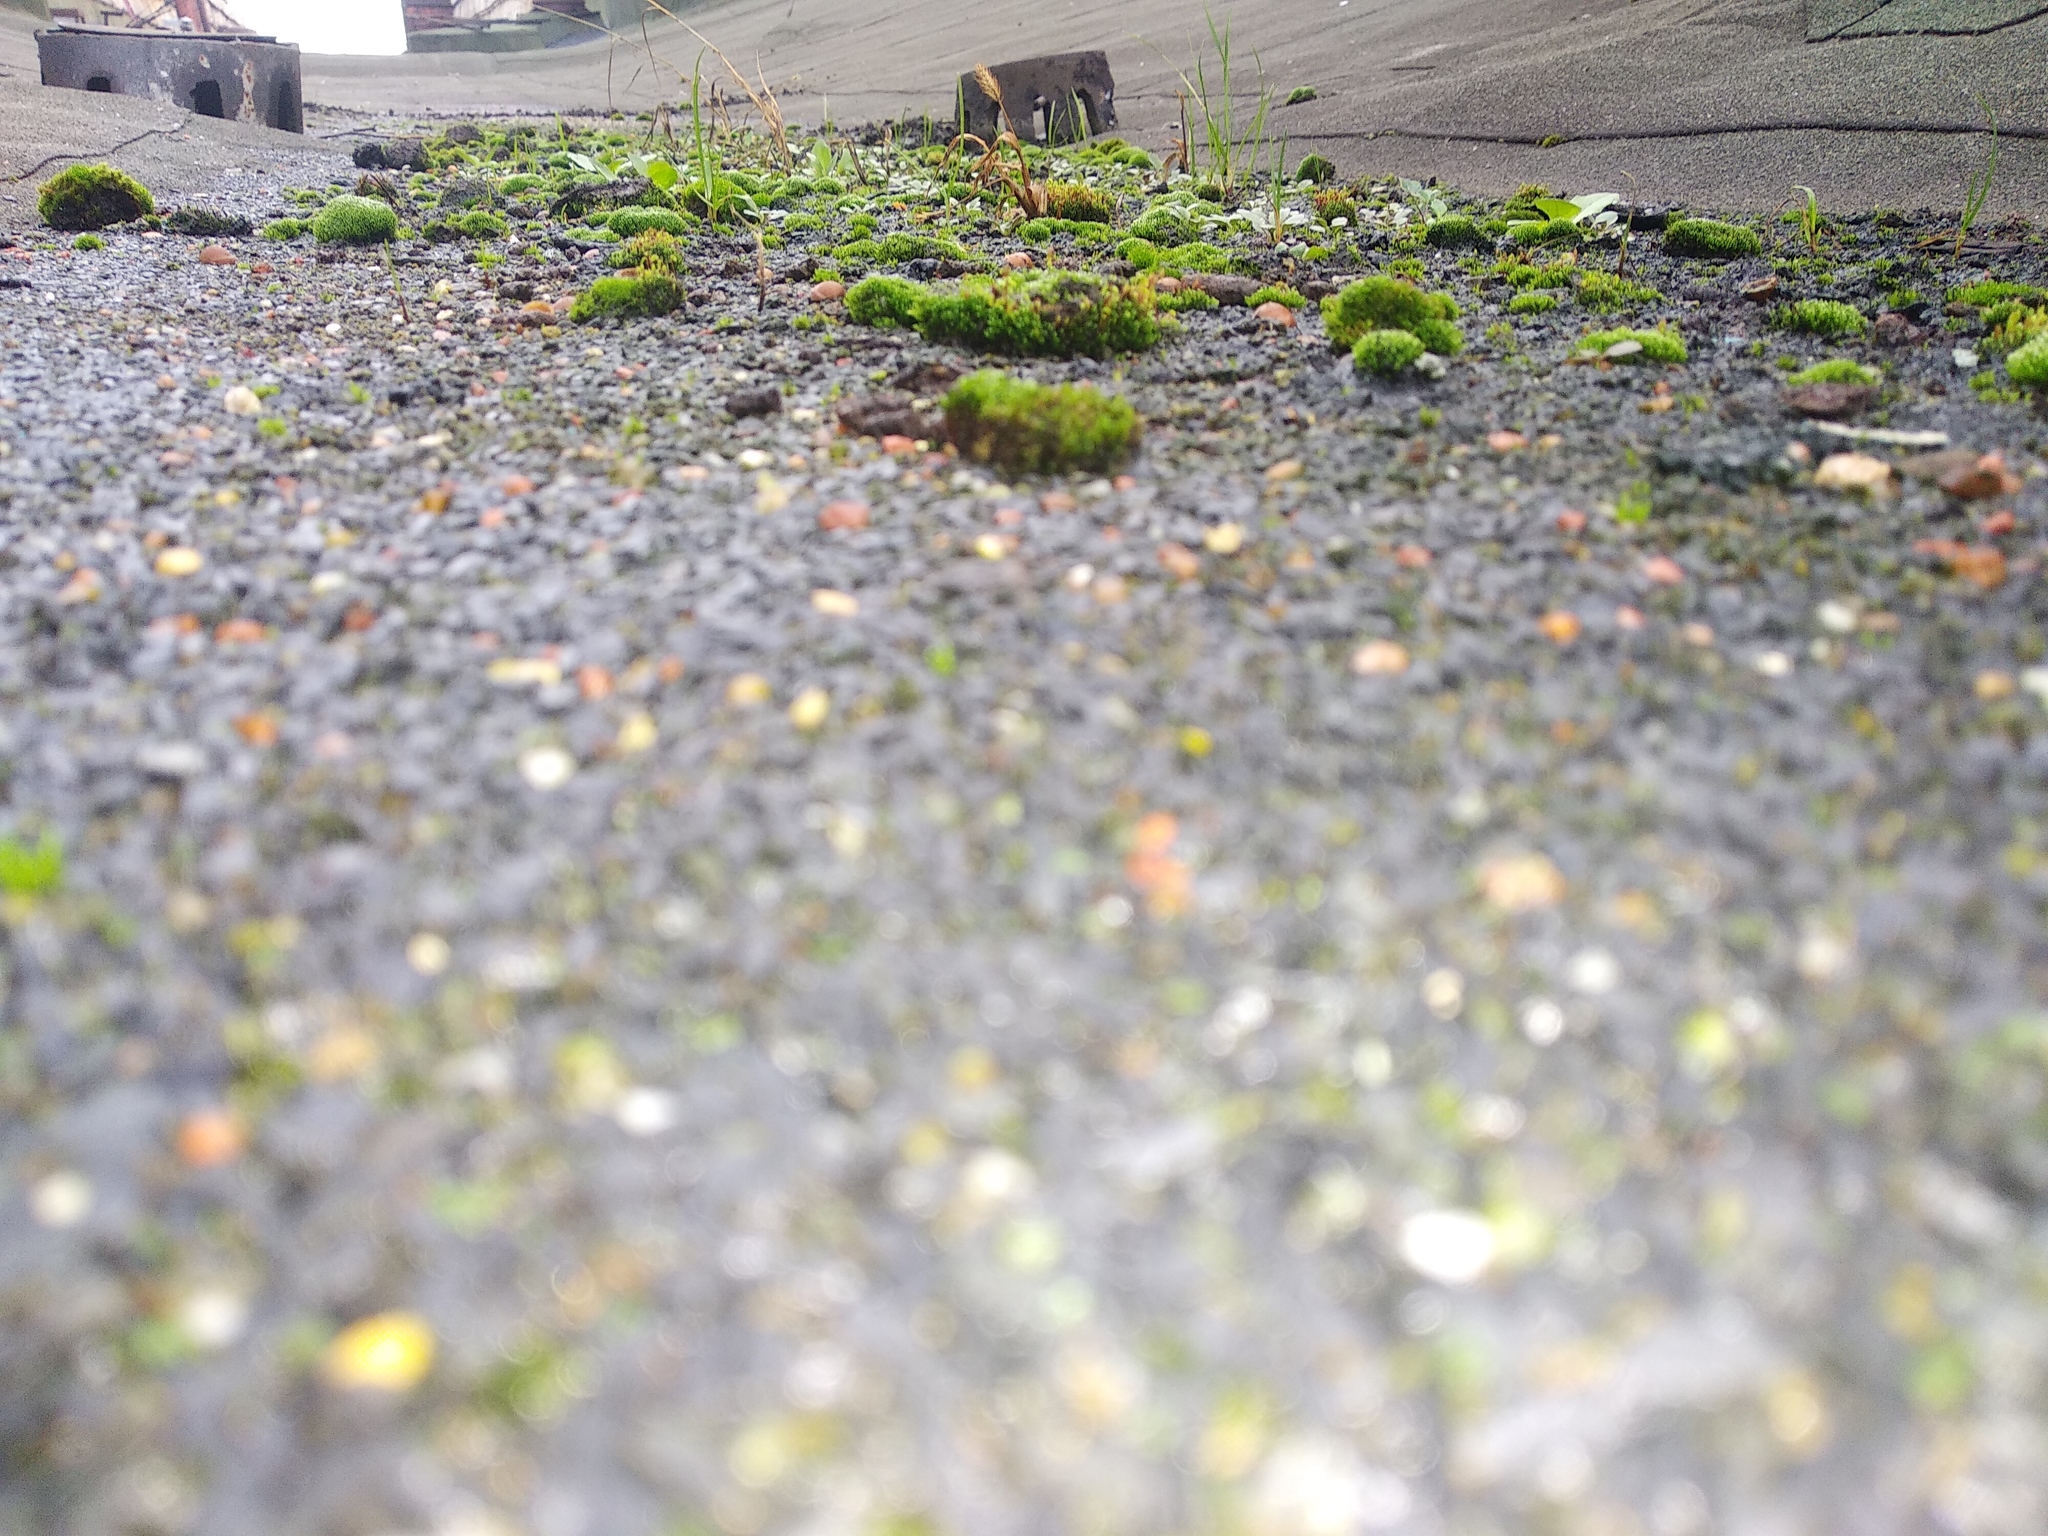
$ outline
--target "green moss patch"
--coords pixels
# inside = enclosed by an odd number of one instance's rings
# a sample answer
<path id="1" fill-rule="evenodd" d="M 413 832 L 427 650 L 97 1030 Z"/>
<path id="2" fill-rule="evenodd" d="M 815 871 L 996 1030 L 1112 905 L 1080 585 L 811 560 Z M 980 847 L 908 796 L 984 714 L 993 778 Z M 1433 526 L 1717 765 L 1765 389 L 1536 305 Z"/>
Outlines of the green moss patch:
<path id="1" fill-rule="evenodd" d="M 1145 350 L 1155 344 L 1161 334 L 1150 283 L 1126 283 L 1070 272 L 1016 274 L 992 279 L 966 277 L 956 293 L 934 293 L 919 307 L 916 328 L 930 340 L 1019 356 L 1104 356 Z"/>
<path id="2" fill-rule="evenodd" d="M 1322 185 L 1336 180 L 1337 170 L 1333 162 L 1318 154 L 1309 154 L 1297 165 L 1293 178 L 1298 182 Z M 1313 99 L 1312 91 L 1309 99 Z"/>
<path id="3" fill-rule="evenodd" d="M 1820 336 L 1862 335 L 1869 327 L 1865 317 L 1851 305 L 1835 300 L 1807 299 L 1782 307 L 1773 317 L 1773 322 L 1782 328 Z"/>
<path id="4" fill-rule="evenodd" d="M 266 223 L 261 232 L 263 238 L 277 242 L 288 241 L 303 236 L 311 230 L 311 221 L 289 218 L 285 218 Z"/>
<path id="5" fill-rule="evenodd" d="M 1368 331 L 1358 337 L 1352 348 L 1353 367 L 1358 373 L 1390 378 L 1408 369 L 1428 350 L 1419 338 L 1407 330 L 1377 329 Z"/>
<path id="6" fill-rule="evenodd" d="M 1666 225 L 1662 243 L 1667 254 L 1681 258 L 1726 259 L 1759 255 L 1762 250 L 1761 239 L 1755 231 L 1746 227 L 1712 219 L 1681 219 Z"/>
<path id="7" fill-rule="evenodd" d="M 1276 284 L 1257 289 L 1245 301 L 1246 308 L 1255 309 L 1269 302 L 1279 303 L 1290 309 L 1297 311 L 1306 307 L 1307 299 L 1292 287 Z"/>
<path id="8" fill-rule="evenodd" d="M 1614 361 L 1637 365 L 1652 363 L 1670 365 L 1685 364 L 1689 355 L 1683 339 L 1673 330 L 1660 325 L 1657 329 L 1616 329 L 1592 333 L 1582 338 L 1577 349 L 1582 354 L 1604 354 L 1619 345 L 1633 343 L 1641 350 L 1628 352 Z"/>
<path id="9" fill-rule="evenodd" d="M 1579 278 L 1577 294 L 1582 307 L 1598 312 L 1613 312 L 1656 304 L 1663 301 L 1664 295 L 1657 289 L 1604 272 L 1586 272 Z"/>
<path id="10" fill-rule="evenodd" d="M 1874 385 L 1880 382 L 1880 375 L 1876 370 L 1849 359 L 1834 357 L 1792 373 L 1787 382 L 1796 386 L 1829 383 L 1860 385 Z"/>
<path id="11" fill-rule="evenodd" d="M 98 230 L 155 213 L 153 197 L 140 182 L 109 165 L 99 164 L 71 166 L 41 186 L 38 196 L 38 213 L 50 228 L 70 232 Z"/>
<path id="12" fill-rule="evenodd" d="M 682 308 L 686 299 L 683 287 L 671 275 L 649 272 L 638 277 L 607 277 L 596 280 L 586 292 L 578 296 L 571 309 L 570 320 L 581 323 L 607 318 L 624 319 L 658 317 Z"/>
<path id="13" fill-rule="evenodd" d="M 1551 312 L 1558 307 L 1559 301 L 1555 294 L 1544 291 L 1527 291 L 1515 295 L 1506 307 L 1511 314 L 1531 315 Z"/>
<path id="14" fill-rule="evenodd" d="M 1516 222 L 1509 225 L 1506 232 L 1509 239 L 1520 246 L 1536 246 L 1580 243 L 1584 234 L 1575 222 L 1565 219 L 1551 219 Z"/>
<path id="15" fill-rule="evenodd" d="M 1114 220 L 1117 205 L 1112 195 L 1081 183 L 1064 183 L 1054 182 L 1045 187 L 1047 212 L 1051 218 L 1073 223 L 1111 224 Z"/>
<path id="16" fill-rule="evenodd" d="M 2036 391 L 2048 392 L 2048 334 L 2031 341 L 2010 355 L 2006 361 L 2007 374 L 2017 384 Z"/>
<path id="17" fill-rule="evenodd" d="M 1183 204 L 1161 202 L 1154 204 L 1129 227 L 1133 237 L 1161 246 L 1180 246 L 1195 241 L 1199 227 Z"/>
<path id="18" fill-rule="evenodd" d="M 1128 402 L 1086 386 L 1043 386 L 1012 378 L 996 370 L 983 370 L 960 380 L 942 401 L 948 436 L 965 457 L 1019 474 L 1043 474 L 1074 471 L 1104 473 L 1123 463 L 1137 445 L 1141 422 Z"/>
<path id="19" fill-rule="evenodd" d="M 398 237 L 398 220 L 391 207 L 379 200 L 345 194 L 330 201 L 313 220 L 310 227 L 315 239 L 323 244 L 370 245 L 390 242 Z"/>
<path id="20" fill-rule="evenodd" d="M 1481 228 L 1477 221 L 1465 215 L 1450 215 L 1432 221 L 1425 230 L 1423 236 L 1425 244 L 1437 249 L 1492 248 L 1493 240 Z"/>
<path id="21" fill-rule="evenodd" d="M 846 295 L 848 317 L 858 324 L 879 328 L 897 327 L 915 330 L 919 311 L 931 292 L 922 285 L 903 278 L 877 275 L 857 284 Z"/>
<path id="22" fill-rule="evenodd" d="M 451 219 L 435 220 L 425 227 L 423 234 L 430 242 L 447 243 L 463 240 L 491 240 L 507 238 L 510 226 L 502 215 L 485 210 L 473 210 Z"/>
<path id="23" fill-rule="evenodd" d="M 1369 330 L 1401 330 L 1416 336 L 1427 350 L 1447 357 L 1462 350 L 1463 334 L 1453 323 L 1460 311 L 1449 295 L 1428 293 L 1401 279 L 1380 275 L 1348 286 L 1340 293 L 1322 301 L 1324 328 L 1332 344 L 1349 350 Z"/>
<path id="24" fill-rule="evenodd" d="M 1124 283 L 1083 273 L 1061 271 L 964 278 L 956 291 L 941 291 L 897 277 L 873 277 L 855 286 L 847 295 L 848 318 L 867 326 L 913 328 L 929 340 L 1015 356 L 1105 356 L 1148 349 L 1159 339 L 1158 303 L 1149 282 Z"/>
<path id="25" fill-rule="evenodd" d="M 678 237 L 688 234 L 692 225 L 684 216 L 669 209 L 637 207 L 614 210 L 603 220 L 607 228 L 624 240 L 652 231 L 659 231 Z"/>

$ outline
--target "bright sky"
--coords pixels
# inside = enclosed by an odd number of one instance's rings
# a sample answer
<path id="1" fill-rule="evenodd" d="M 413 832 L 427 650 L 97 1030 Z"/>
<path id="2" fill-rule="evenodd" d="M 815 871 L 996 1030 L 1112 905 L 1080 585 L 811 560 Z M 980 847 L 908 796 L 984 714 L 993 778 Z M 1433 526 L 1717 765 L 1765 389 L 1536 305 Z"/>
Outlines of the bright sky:
<path id="1" fill-rule="evenodd" d="M 405 38 L 400 0 L 223 0 L 226 8 L 243 26 L 297 44 L 307 53 L 385 55 L 405 52 Z"/>

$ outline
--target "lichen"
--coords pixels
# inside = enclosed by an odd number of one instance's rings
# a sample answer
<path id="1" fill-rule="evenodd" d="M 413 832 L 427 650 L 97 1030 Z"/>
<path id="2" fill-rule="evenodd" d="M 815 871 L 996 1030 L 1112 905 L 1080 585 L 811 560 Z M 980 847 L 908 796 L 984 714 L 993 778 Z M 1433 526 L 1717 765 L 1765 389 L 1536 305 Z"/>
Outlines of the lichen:
<path id="1" fill-rule="evenodd" d="M 1453 323 L 1460 311 L 1449 295 L 1428 293 L 1405 280 L 1379 275 L 1347 286 L 1342 292 L 1323 301 L 1322 308 L 1325 331 L 1333 345 L 1350 350 L 1365 333 L 1376 330 L 1402 330 L 1416 336 L 1428 351 L 1447 357 L 1462 350 L 1463 334 Z"/>
<path id="2" fill-rule="evenodd" d="M 1663 248 L 1669 256 L 1725 260 L 1761 254 L 1761 239 L 1755 231 L 1746 227 L 1712 219 L 1695 218 L 1672 221 L 1664 229 Z"/>
<path id="3" fill-rule="evenodd" d="M 994 370 L 982 370 L 959 381 L 942 401 L 948 436 L 964 456 L 1018 474 L 1042 474 L 1069 471 L 1104 473 L 1126 461 L 1141 435 L 1139 418 L 1127 401 L 1084 385 L 1044 386 L 1016 379 Z"/>
<path id="4" fill-rule="evenodd" d="M 98 230 L 149 215 L 155 212 L 154 201 L 146 187 L 125 173 L 105 164 L 70 166 L 39 188 L 38 211 L 45 223 L 54 229 L 70 232 Z"/>

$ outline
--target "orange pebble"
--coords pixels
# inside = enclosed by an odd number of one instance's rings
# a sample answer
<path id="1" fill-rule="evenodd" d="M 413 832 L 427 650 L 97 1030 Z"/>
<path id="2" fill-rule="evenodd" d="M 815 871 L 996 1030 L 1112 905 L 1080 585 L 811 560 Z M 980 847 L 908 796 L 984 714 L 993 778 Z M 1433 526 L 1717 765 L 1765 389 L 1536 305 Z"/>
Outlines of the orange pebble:
<path id="1" fill-rule="evenodd" d="M 239 1118 L 229 1111 L 210 1107 L 187 1115 L 176 1130 L 175 1145 L 179 1157 L 190 1167 L 204 1169 L 222 1166 L 238 1158 L 246 1146 L 246 1132 Z"/>

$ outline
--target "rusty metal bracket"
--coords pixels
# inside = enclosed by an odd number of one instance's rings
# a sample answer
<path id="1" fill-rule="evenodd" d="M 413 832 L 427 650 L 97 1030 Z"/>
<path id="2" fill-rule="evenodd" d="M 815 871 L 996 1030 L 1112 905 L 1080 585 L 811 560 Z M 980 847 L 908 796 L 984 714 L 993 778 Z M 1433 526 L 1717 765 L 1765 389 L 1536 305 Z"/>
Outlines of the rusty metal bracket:
<path id="1" fill-rule="evenodd" d="M 263 125 L 291 133 L 304 132 L 300 49 L 271 37 L 238 33 L 177 33 L 147 29 L 92 28 L 66 25 L 36 32 L 43 85 L 154 99 L 203 116 Z"/>

